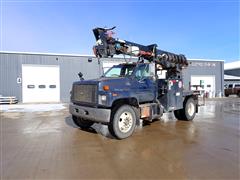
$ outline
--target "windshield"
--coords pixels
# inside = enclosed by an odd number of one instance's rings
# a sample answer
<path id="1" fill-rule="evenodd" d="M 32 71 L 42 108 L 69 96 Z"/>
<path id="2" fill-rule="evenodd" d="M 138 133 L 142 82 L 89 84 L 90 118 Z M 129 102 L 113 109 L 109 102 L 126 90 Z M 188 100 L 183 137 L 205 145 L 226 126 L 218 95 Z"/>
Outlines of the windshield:
<path id="1" fill-rule="evenodd" d="M 104 76 L 105 77 L 121 77 L 130 76 L 132 73 L 134 69 L 135 65 L 117 65 L 119 66 L 114 66 L 107 71 Z"/>

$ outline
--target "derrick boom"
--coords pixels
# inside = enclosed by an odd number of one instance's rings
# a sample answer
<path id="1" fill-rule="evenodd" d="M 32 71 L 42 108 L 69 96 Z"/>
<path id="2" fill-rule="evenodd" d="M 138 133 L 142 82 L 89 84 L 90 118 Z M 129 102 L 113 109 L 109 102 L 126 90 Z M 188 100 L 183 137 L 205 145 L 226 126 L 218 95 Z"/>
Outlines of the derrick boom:
<path id="1" fill-rule="evenodd" d="M 112 30 L 116 28 L 114 27 L 109 29 L 103 28 L 97 28 L 93 29 L 93 32 L 96 39 L 96 44 L 93 48 L 94 53 L 98 58 L 104 57 L 102 58 L 113 57 L 114 55 L 118 55 L 120 54 L 132 56 L 142 58 L 151 62 L 155 61 L 154 62 L 161 65 L 164 69 L 182 69 L 182 67 L 188 66 L 188 62 L 185 56 L 181 54 L 178 55 L 173 53 L 157 49 L 157 45 L 155 44 L 149 45 L 147 46 L 128 41 L 115 38 L 112 37 L 113 33 Z"/>

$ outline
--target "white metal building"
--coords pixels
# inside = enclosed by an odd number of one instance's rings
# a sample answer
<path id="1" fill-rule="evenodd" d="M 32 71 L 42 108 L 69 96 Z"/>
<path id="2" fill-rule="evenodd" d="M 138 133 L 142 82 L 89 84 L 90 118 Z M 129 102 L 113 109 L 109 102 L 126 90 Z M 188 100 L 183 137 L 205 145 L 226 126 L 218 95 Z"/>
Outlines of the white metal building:
<path id="1" fill-rule="evenodd" d="M 229 63 L 225 63 L 224 66 L 224 79 L 225 85 L 231 84 L 234 83 L 240 83 L 240 61 L 236 61 Z"/>

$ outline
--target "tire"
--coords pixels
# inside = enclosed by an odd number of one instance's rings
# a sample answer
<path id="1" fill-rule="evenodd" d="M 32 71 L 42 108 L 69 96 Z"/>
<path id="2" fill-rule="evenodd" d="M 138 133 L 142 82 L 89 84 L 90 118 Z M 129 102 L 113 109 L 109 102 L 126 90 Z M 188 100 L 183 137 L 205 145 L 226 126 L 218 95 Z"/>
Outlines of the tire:
<path id="1" fill-rule="evenodd" d="M 182 119 L 181 114 L 181 110 L 175 110 L 174 113 L 175 118 L 179 120 L 181 120 Z"/>
<path id="2" fill-rule="evenodd" d="M 237 94 L 238 97 L 240 97 L 240 90 Z"/>
<path id="3" fill-rule="evenodd" d="M 225 97 L 229 97 L 229 94 L 225 94 Z"/>
<path id="4" fill-rule="evenodd" d="M 183 109 L 177 110 L 177 112 L 175 116 L 178 120 L 190 121 L 193 120 L 196 114 L 196 104 L 193 98 L 189 97 L 191 98 L 189 98 L 185 100 L 183 105 Z M 175 115 L 175 112 L 174 113 Z"/>
<path id="5" fill-rule="evenodd" d="M 137 116 L 135 110 L 132 106 L 127 105 L 123 105 L 113 110 L 112 115 L 110 122 L 108 126 L 109 131 L 111 134 L 112 135 L 118 139 L 124 139 L 132 135 L 135 129 L 137 118 Z"/>
<path id="6" fill-rule="evenodd" d="M 76 125 L 82 129 L 87 129 L 91 127 L 94 123 L 94 122 L 84 119 L 80 117 L 74 116 L 72 116 L 73 121 L 75 124 Z"/>

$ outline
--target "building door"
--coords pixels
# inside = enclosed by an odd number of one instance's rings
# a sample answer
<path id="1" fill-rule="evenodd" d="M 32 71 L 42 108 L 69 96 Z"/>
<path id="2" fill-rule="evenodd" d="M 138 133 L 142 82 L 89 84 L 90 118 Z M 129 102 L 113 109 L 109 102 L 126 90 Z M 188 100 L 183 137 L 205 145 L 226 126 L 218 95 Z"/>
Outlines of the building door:
<path id="1" fill-rule="evenodd" d="M 216 92 L 215 87 L 215 76 L 208 76 L 194 75 L 192 76 L 191 77 L 191 90 L 196 90 L 196 88 L 201 91 L 205 91 L 203 92 L 208 93 L 209 97 L 215 97 Z"/>
<path id="2" fill-rule="evenodd" d="M 22 93 L 23 101 L 24 103 L 29 102 L 59 102 L 60 100 L 60 79 L 59 66 L 51 65 L 33 65 L 26 64 L 22 65 Z"/>

